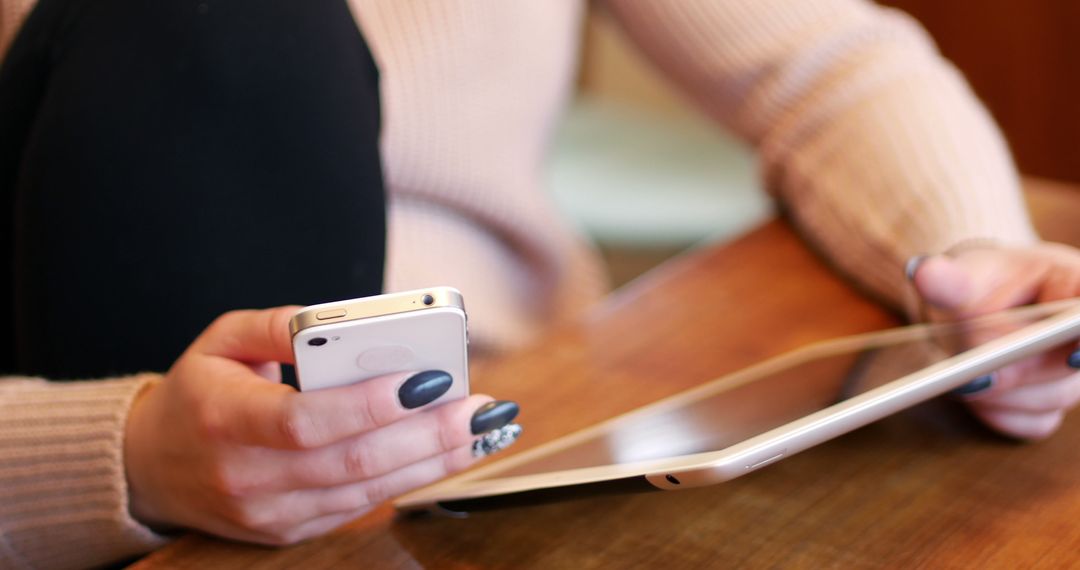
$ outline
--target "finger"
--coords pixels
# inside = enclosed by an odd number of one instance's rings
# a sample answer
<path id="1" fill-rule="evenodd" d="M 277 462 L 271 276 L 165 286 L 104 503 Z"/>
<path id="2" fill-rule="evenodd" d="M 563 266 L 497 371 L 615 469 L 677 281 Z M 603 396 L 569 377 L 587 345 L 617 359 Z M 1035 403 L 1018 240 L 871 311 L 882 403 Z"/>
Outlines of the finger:
<path id="1" fill-rule="evenodd" d="M 1027 385 L 1004 393 L 1000 393 L 971 403 L 973 408 L 1005 412 L 1022 412 L 1035 414 L 1069 410 L 1076 406 L 1080 399 L 1080 374 L 1073 375 L 1053 381 Z"/>
<path id="2" fill-rule="evenodd" d="M 327 534 L 365 515 L 371 511 L 373 507 L 365 507 L 351 512 L 329 515 L 308 521 L 296 527 L 280 533 L 265 534 L 252 542 L 273 546 L 289 546 Z"/>
<path id="3" fill-rule="evenodd" d="M 295 519 L 300 522 L 291 522 L 285 519 L 267 524 L 258 528 L 230 527 L 227 532 L 218 534 L 230 538 L 246 542 L 271 546 L 290 546 L 320 536 L 363 516 L 374 509 L 370 505 L 362 508 L 347 512 L 340 512 L 329 515 L 303 519 Z"/>
<path id="4" fill-rule="evenodd" d="M 1025 359 L 996 371 L 992 376 L 993 382 L 984 389 L 976 391 L 961 391 L 956 394 L 966 401 L 975 402 L 997 397 L 1025 386 L 1053 382 L 1071 375 L 1074 371 L 1067 364 L 1072 346 L 1063 346 L 1042 354 Z"/>
<path id="5" fill-rule="evenodd" d="M 257 375 L 270 381 L 276 383 L 282 382 L 282 372 L 280 364 L 277 362 L 267 362 L 260 364 L 252 365 L 251 368 Z"/>
<path id="6" fill-rule="evenodd" d="M 974 411 L 976 416 L 993 429 L 1005 435 L 1019 439 L 1034 440 L 1046 438 L 1055 432 L 1062 423 L 1064 416 L 1064 411 L 1031 414 L 1023 412 L 1004 411 L 992 409 L 983 409 Z"/>
<path id="7" fill-rule="evenodd" d="M 361 516 L 387 500 L 439 480 L 470 466 L 478 460 L 473 454 L 471 445 L 466 445 L 413 464 L 382 477 L 362 482 L 321 489 L 295 491 L 286 495 L 277 495 L 264 504 L 251 506 L 251 510 L 265 514 L 262 518 L 271 521 L 263 525 L 261 530 L 230 529 L 230 534 L 248 541 L 274 545 L 290 544 L 318 536 Z"/>
<path id="8" fill-rule="evenodd" d="M 249 390 L 250 397 L 244 399 L 228 398 L 234 409 L 233 414 L 238 420 L 230 423 L 237 441 L 250 445 L 292 450 L 315 449 L 389 425 L 422 410 L 423 406 L 408 408 L 402 402 L 402 392 L 405 385 L 414 386 L 417 379 L 423 382 L 421 387 L 430 386 L 429 376 L 406 372 L 381 376 L 347 386 L 304 392 L 285 390 L 266 396 L 264 391 L 258 391 L 259 397 L 253 396 L 256 391 Z M 442 392 L 427 391 L 426 397 L 440 396 L 449 390 L 454 382 L 461 381 L 443 373 L 443 377 L 450 379 L 434 387 Z"/>
<path id="9" fill-rule="evenodd" d="M 300 308 L 295 306 L 285 306 L 272 309 L 230 311 L 217 318 L 199 337 L 192 345 L 193 350 L 209 355 L 222 357 L 247 363 L 263 363 L 268 362 L 293 363 L 293 358 L 288 323 Z"/>
<path id="10" fill-rule="evenodd" d="M 966 304 L 975 293 L 975 284 L 972 279 L 964 269 L 954 261 L 943 255 L 937 255 L 924 259 L 914 272 L 913 279 L 916 289 L 923 299 L 938 308 L 947 310 L 958 309 Z"/>
<path id="11" fill-rule="evenodd" d="M 481 433 L 499 428 L 511 422 L 517 416 L 518 406 L 510 401 L 488 405 L 492 398 L 485 396 L 473 396 L 465 400 L 450 403 L 413 415 L 379 429 L 319 449 L 308 451 L 291 461 L 277 481 L 284 488 L 311 488 L 332 486 L 375 478 L 398 470 L 406 466 L 472 443 L 478 437 L 473 432 L 474 417 L 479 413 L 493 417 L 494 421 L 487 421 Z"/>
<path id="12" fill-rule="evenodd" d="M 1049 275 L 1039 294 L 1039 302 L 1049 302 L 1072 298 L 1080 295 L 1080 268 L 1072 267 L 1059 267 Z"/>
<path id="13" fill-rule="evenodd" d="M 951 318 L 969 318 L 1032 302 L 1036 299 L 1039 287 L 1044 280 L 1049 267 L 1048 263 L 1021 256 L 1009 250 L 987 249 L 969 251 L 956 258 L 943 255 L 934 256 L 923 261 L 915 271 L 914 282 L 917 291 L 929 304 L 946 313 Z"/>
<path id="14" fill-rule="evenodd" d="M 473 455 L 471 443 L 406 466 L 391 473 L 369 480 L 321 489 L 313 489 L 298 491 L 290 496 L 291 503 L 295 505 L 297 514 L 311 520 L 331 515 L 350 512 L 375 506 L 394 497 L 435 482 L 469 467 L 479 460 Z"/>

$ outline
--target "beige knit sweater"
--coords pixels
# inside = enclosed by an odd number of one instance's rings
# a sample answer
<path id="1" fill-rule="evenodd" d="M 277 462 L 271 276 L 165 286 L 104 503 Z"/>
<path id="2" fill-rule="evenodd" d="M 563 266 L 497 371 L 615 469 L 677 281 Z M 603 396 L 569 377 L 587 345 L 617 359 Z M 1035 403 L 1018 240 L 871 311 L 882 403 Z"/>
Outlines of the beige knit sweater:
<path id="1" fill-rule="evenodd" d="M 1018 178 L 1002 137 L 957 72 L 939 57 L 925 33 L 906 16 L 857 0 L 608 0 L 606 4 L 636 43 L 718 121 L 758 147 L 766 185 L 784 203 L 806 235 L 857 282 L 886 301 L 896 302 L 902 293 L 901 264 L 907 257 L 978 237 L 1014 243 L 1035 240 L 1018 193 Z M 526 341 L 554 319 L 573 314 L 602 294 L 604 279 L 594 256 L 557 216 L 539 178 L 552 127 L 571 95 L 584 7 L 582 0 L 530 2 L 501 0 L 349 0 L 382 69 L 385 125 L 383 147 L 390 201 L 387 289 L 394 290 L 444 283 L 457 285 L 468 297 L 475 338 L 492 346 L 513 346 Z M 144 377 L 96 383 L 54 385 L 37 379 L 0 380 L 0 568 L 87 567 L 151 549 L 163 541 L 128 517 L 121 453 L 123 428 L 129 403 L 148 380 Z M 0 51 L 9 44 L 34 0 L 0 0 Z"/>

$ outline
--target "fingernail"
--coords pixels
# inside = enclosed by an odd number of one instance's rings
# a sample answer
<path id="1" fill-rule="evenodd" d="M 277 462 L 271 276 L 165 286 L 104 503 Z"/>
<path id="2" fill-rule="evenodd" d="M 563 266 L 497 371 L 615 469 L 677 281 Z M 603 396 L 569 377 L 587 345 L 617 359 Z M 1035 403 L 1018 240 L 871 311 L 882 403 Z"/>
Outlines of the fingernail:
<path id="1" fill-rule="evenodd" d="M 484 457 L 505 449 L 514 443 L 518 438 L 522 432 L 522 428 L 519 424 L 511 423 L 500 428 L 490 431 L 474 442 L 472 452 L 474 457 Z"/>
<path id="2" fill-rule="evenodd" d="M 1080 348 L 1071 354 L 1068 359 L 1067 362 L 1069 366 L 1075 369 L 1080 369 Z"/>
<path id="3" fill-rule="evenodd" d="M 517 403 L 509 401 L 494 401 L 481 406 L 473 415 L 471 421 L 471 434 L 478 435 L 497 429 L 507 425 L 518 415 L 520 409 Z"/>
<path id="4" fill-rule="evenodd" d="M 399 390 L 399 402 L 407 409 L 413 409 L 429 404 L 447 392 L 453 383 L 453 379 L 449 373 L 439 370 L 428 370 L 414 375 L 407 379 Z"/>
<path id="5" fill-rule="evenodd" d="M 967 396 L 982 392 L 993 386 L 994 382 L 994 374 L 989 374 L 978 377 L 966 384 L 952 391 L 952 394 L 959 396 Z"/>

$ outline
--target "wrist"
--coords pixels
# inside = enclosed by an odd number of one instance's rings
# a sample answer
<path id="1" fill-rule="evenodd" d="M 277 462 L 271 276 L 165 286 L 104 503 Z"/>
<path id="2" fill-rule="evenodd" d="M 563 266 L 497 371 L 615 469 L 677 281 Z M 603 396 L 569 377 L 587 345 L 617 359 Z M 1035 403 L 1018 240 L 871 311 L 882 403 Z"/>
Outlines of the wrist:
<path id="1" fill-rule="evenodd" d="M 125 426 L 123 453 L 123 464 L 128 494 L 128 512 L 135 520 L 146 526 L 157 529 L 167 526 L 158 510 L 152 506 L 151 495 L 153 462 L 148 453 L 152 448 L 148 442 L 153 433 L 151 403 L 154 393 L 160 389 L 160 377 L 156 377 L 148 383 L 132 401 Z"/>

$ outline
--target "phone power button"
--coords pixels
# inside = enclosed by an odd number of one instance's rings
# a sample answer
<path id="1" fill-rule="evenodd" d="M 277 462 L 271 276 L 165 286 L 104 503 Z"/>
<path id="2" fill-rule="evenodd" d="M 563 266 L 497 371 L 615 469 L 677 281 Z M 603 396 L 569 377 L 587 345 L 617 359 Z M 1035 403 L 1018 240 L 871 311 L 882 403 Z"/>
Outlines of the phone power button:
<path id="1" fill-rule="evenodd" d="M 317 320 L 327 320 L 346 316 L 347 312 L 346 309 L 334 309 L 318 312 L 315 316 Z"/>

